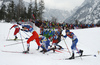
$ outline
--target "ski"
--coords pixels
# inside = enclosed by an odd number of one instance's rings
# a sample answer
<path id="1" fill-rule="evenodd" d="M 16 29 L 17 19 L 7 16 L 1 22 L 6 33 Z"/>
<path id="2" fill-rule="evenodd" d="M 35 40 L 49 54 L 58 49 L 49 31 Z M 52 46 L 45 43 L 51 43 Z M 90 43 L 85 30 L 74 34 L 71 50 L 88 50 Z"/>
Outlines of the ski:
<path id="1" fill-rule="evenodd" d="M 3 51 L 1 52 L 13 53 L 17 53 L 28 54 L 34 54 L 32 53 L 26 53 L 15 51 Z"/>
<path id="2" fill-rule="evenodd" d="M 55 51 L 60 53 L 67 52 L 69 52 L 63 48 L 59 49 L 60 48 L 56 48 Z"/>
<path id="3" fill-rule="evenodd" d="M 11 39 L 6 39 L 6 41 L 21 41 L 23 39 L 15 39 L 17 40 Z"/>
<path id="4" fill-rule="evenodd" d="M 62 53 L 65 52 L 72 53 L 64 49 L 60 49 L 62 50 L 58 50 L 61 51 Z"/>
<path id="5" fill-rule="evenodd" d="M 63 53 L 62 51 L 56 50 L 55 49 L 56 52 Z"/>
<path id="6" fill-rule="evenodd" d="M 1 52 L 13 53 L 22 53 L 24 52 L 12 51 L 3 51 Z"/>
<path id="7" fill-rule="evenodd" d="M 20 44 L 23 42 L 18 42 L 16 43 L 5 45 L 4 46 L 4 47 L 13 45 Z M 23 43 L 26 42 L 25 40 Z"/>
<path id="8" fill-rule="evenodd" d="M 82 57 L 91 56 L 93 55 L 84 55 L 80 56 L 76 56 L 75 58 Z"/>
<path id="9" fill-rule="evenodd" d="M 66 58 L 64 59 L 58 59 L 61 60 L 74 60 L 76 58 L 82 57 L 93 56 L 91 55 L 83 55 L 81 56 L 75 56 L 75 58 L 73 59 Z"/>
<path id="10" fill-rule="evenodd" d="M 76 58 L 82 57 L 93 56 L 91 55 L 83 55 L 81 56 L 75 56 L 75 58 L 73 59 L 65 58 L 65 60 L 74 60 Z"/>
<path id="11" fill-rule="evenodd" d="M 53 50 L 56 52 L 63 53 L 61 50 L 55 49 Z M 54 48 L 50 48 L 48 49 L 52 49 Z M 42 52 L 42 51 L 41 50 L 41 52 Z"/>

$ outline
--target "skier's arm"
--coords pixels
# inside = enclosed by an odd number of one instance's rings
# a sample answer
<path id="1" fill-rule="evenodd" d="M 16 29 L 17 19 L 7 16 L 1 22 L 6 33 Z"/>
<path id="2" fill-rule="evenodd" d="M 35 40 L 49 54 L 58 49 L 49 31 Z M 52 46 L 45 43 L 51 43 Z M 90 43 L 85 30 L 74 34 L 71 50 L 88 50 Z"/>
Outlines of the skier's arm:
<path id="1" fill-rule="evenodd" d="M 66 38 L 68 36 L 66 35 L 62 37 Z"/>
<path id="2" fill-rule="evenodd" d="M 14 27 L 16 26 L 14 24 L 10 29 L 10 30 Z"/>
<path id="3" fill-rule="evenodd" d="M 74 34 L 75 33 L 71 33 L 69 34 L 71 39 L 72 37 L 73 39 Z"/>
<path id="4" fill-rule="evenodd" d="M 21 31 L 30 32 L 27 30 L 21 29 Z"/>
<path id="5" fill-rule="evenodd" d="M 18 22 L 17 23 L 19 25 L 23 25 Z"/>

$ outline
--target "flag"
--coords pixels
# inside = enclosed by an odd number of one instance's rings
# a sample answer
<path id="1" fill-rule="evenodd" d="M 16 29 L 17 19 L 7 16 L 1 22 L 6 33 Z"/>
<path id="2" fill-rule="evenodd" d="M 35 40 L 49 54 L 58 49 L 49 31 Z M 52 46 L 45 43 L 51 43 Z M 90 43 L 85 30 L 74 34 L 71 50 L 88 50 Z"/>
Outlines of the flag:
<path id="1" fill-rule="evenodd" d="M 32 15 L 35 20 L 35 17 L 33 13 Z"/>
<path id="2" fill-rule="evenodd" d="M 21 21 L 24 22 L 24 20 Z"/>

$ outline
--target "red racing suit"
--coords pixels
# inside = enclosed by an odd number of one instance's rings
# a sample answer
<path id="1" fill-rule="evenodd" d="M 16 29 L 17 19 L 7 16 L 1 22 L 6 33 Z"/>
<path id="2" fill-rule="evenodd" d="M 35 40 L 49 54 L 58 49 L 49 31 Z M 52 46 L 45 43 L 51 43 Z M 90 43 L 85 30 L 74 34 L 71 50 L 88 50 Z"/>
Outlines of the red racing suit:
<path id="1" fill-rule="evenodd" d="M 30 44 L 30 42 L 34 40 L 35 39 L 38 46 L 41 46 L 38 33 L 37 32 L 33 30 L 32 26 L 28 25 L 22 25 L 22 27 L 26 27 L 27 30 L 22 30 L 24 31 L 33 33 L 32 34 L 32 36 L 27 40 L 27 44 L 31 45 Z"/>
<path id="2" fill-rule="evenodd" d="M 38 33 L 35 31 L 34 32 L 33 30 L 32 35 L 27 41 L 27 44 L 31 44 L 29 43 L 35 39 L 38 46 L 41 46 Z"/>
<path id="3" fill-rule="evenodd" d="M 14 26 L 15 29 L 14 34 L 15 35 L 19 32 L 20 28 L 19 26 L 15 24 L 16 25 L 14 25 L 10 28 L 11 30 Z"/>

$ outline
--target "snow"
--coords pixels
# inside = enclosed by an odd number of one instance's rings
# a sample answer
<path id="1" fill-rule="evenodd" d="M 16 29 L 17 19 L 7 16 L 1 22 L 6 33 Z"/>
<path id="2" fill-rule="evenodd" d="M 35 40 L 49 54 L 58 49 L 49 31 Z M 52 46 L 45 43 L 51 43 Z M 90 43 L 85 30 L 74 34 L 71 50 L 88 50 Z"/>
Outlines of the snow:
<path id="1" fill-rule="evenodd" d="M 12 53 L 2 52 L 2 50 L 5 51 L 15 51 L 22 52 L 23 50 L 23 48 L 22 43 L 20 43 L 18 42 L 22 42 L 20 41 L 6 41 L 7 37 L 8 37 L 8 38 L 13 39 L 14 37 L 13 35 L 14 29 L 10 30 L 10 34 L 9 31 L 9 28 L 14 24 L 7 23 L 0 23 L 0 50 L 0 65 L 100 65 L 100 54 L 98 54 L 98 51 L 100 51 L 100 42 L 99 44 L 100 40 L 99 41 L 100 37 L 100 27 L 90 28 L 84 29 L 80 29 L 70 30 L 73 31 L 75 33 L 79 40 L 77 47 L 84 50 L 84 54 L 89 54 L 93 56 L 89 56 L 80 58 L 81 57 L 74 59 L 76 60 L 58 60 L 60 59 L 64 59 L 70 57 L 70 54 L 66 51 L 68 51 L 66 47 L 65 43 L 63 39 L 62 40 L 59 44 L 65 48 L 65 49 L 61 51 L 62 53 L 57 52 L 53 53 L 52 51 L 48 52 L 45 54 L 43 54 L 36 50 L 37 49 L 37 45 L 36 45 L 35 41 L 33 41 L 29 44 L 31 45 L 30 48 L 30 53 L 31 53 L 33 54 L 28 54 L 16 53 Z M 67 45 L 68 45 L 70 52 L 71 50 L 70 48 L 71 44 L 71 40 L 68 38 L 65 39 Z M 25 33 L 21 31 L 20 33 L 21 33 L 23 39 L 24 39 L 23 42 L 28 40 L 25 40 L 24 37 L 28 37 Z M 5 46 L 4 48 L 4 45 L 10 45 L 8 44 L 16 44 L 10 46 Z M 27 42 L 23 43 L 25 47 L 26 50 L 26 43 Z M 19 33 L 18 35 L 17 33 L 19 39 L 20 38 L 21 38 Z M 32 34 L 28 33 L 26 33 L 30 35 Z M 9 34 L 9 37 L 8 36 L 8 32 Z M 20 44 L 17 44 L 14 43 L 18 43 Z M 37 28 L 36 28 L 37 30 L 39 29 Z M 94 56 L 95 54 L 96 56 L 96 57 Z M 74 54 L 77 55 L 79 54 Z"/>
<path id="2" fill-rule="evenodd" d="M 99 8 L 100 4 L 100 0 L 85 0 L 84 2 L 77 10 L 73 15 L 70 16 L 72 17 L 67 18 L 65 21 L 65 22 L 70 23 L 76 22 L 75 21 L 77 18 L 79 22 L 87 24 L 93 24 L 91 23 L 96 24 L 100 21 L 97 21 L 100 19 L 99 16 L 100 6 Z"/>

